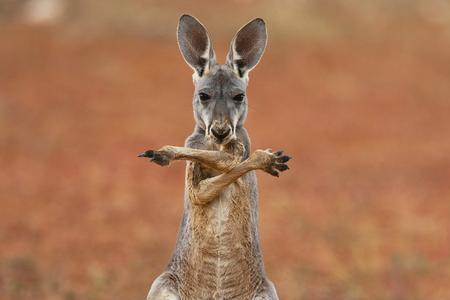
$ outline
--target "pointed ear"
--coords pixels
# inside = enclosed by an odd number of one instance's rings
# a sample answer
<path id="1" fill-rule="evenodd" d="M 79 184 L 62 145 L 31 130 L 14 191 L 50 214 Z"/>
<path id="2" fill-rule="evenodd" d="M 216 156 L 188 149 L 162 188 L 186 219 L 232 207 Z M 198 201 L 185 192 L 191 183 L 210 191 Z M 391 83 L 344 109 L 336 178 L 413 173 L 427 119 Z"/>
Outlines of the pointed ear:
<path id="1" fill-rule="evenodd" d="M 193 68 L 197 75 L 201 77 L 205 73 L 207 73 L 209 69 L 215 62 L 215 54 L 213 49 L 212 42 L 206 29 L 197 19 L 189 15 L 182 15 L 180 18 L 177 31 L 177 39 L 180 50 L 185 60 L 189 66 Z"/>
<path id="2" fill-rule="evenodd" d="M 226 62 L 240 77 L 246 77 L 249 71 L 253 69 L 258 63 L 265 49 L 267 41 L 267 34 L 264 20 L 258 18 L 249 22 L 238 31 L 232 40 Z"/>

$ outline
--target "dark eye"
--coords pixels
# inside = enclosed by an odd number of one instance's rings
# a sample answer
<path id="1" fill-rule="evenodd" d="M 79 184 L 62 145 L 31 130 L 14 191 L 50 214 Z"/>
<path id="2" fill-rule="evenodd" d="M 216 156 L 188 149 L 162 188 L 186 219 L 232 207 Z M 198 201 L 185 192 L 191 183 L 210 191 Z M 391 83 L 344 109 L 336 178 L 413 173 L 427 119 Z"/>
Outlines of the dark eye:
<path id="1" fill-rule="evenodd" d="M 242 102 L 244 100 L 245 94 L 241 93 L 242 94 L 239 94 L 233 97 L 233 100 L 240 102 Z"/>
<path id="2" fill-rule="evenodd" d="M 204 93 L 200 93 L 198 94 L 201 101 L 205 101 L 210 99 L 211 98 L 208 94 Z"/>

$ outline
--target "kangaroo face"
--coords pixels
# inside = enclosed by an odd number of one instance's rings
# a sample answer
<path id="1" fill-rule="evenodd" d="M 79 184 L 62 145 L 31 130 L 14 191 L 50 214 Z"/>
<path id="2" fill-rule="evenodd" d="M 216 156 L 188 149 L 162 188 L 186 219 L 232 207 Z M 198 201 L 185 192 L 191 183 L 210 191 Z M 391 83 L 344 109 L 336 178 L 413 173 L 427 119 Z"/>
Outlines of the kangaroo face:
<path id="1" fill-rule="evenodd" d="M 206 29 L 198 20 L 191 16 L 183 15 L 180 19 L 178 27 L 178 43 L 182 54 L 188 65 L 192 67 L 194 71 L 193 78 L 195 89 L 193 100 L 194 117 L 199 127 L 205 131 L 205 137 L 215 144 L 226 144 L 236 139 L 236 129 L 242 126 L 246 118 L 248 105 L 246 93 L 249 71 L 254 68 L 259 61 L 265 49 L 267 38 L 265 24 L 262 19 L 256 19 L 250 22 L 239 30 L 232 40 L 225 64 L 217 64 L 211 39 Z"/>
<path id="2" fill-rule="evenodd" d="M 194 80 L 195 88 L 193 104 L 194 108 L 194 114 L 198 124 L 205 130 L 205 134 L 213 143 L 220 144 L 226 144 L 236 138 L 236 128 L 242 126 L 245 120 L 247 112 L 247 103 L 246 92 L 247 82 L 241 78 L 227 65 L 214 65 L 207 74 Z"/>

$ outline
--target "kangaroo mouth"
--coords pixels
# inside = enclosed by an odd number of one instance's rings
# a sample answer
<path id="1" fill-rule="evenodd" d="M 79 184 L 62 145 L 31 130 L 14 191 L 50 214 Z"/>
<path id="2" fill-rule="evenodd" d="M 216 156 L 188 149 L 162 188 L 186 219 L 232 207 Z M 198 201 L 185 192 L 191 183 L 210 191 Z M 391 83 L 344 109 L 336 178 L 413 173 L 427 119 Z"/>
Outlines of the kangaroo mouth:
<path id="1" fill-rule="evenodd" d="M 215 143 L 221 145 L 227 144 L 228 143 L 232 140 L 233 140 L 232 128 L 230 126 L 222 127 L 216 127 L 212 126 L 209 131 L 208 137 Z"/>
<path id="2" fill-rule="evenodd" d="M 214 128 L 212 128 L 211 131 L 212 135 L 217 139 L 215 140 L 221 141 L 225 140 L 230 134 L 232 129 L 228 128 L 224 130 L 218 130 Z"/>

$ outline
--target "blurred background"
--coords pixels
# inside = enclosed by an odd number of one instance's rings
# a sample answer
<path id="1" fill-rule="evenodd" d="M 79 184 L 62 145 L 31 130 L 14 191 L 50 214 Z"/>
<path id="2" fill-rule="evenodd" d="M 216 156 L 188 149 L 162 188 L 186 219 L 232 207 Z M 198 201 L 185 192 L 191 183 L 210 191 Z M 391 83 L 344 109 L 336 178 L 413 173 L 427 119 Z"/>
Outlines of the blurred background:
<path id="1" fill-rule="evenodd" d="M 144 150 L 168 144 L 181 146 L 193 127 L 191 104 L 193 89 L 190 69 L 179 54 L 175 34 L 178 17 L 184 12 L 197 16 L 211 31 L 219 61 L 223 63 L 230 39 L 239 27 L 256 16 L 267 20 L 269 35 L 268 48 L 259 66 L 252 72 L 249 90 L 250 107 L 247 125 L 254 148 L 281 148 L 294 157 L 290 170 L 277 179 L 259 172 L 260 194 L 260 231 L 267 274 L 275 282 L 281 299 L 397 299 L 450 299 L 450 2 L 445 0 L 404 0 L 270 1 L 30 0 L 0 0 L 0 299 L 45 299 L 52 300 L 145 299 L 151 281 L 164 270 L 173 249 L 182 210 L 184 162 L 164 169 L 135 157 Z"/>

